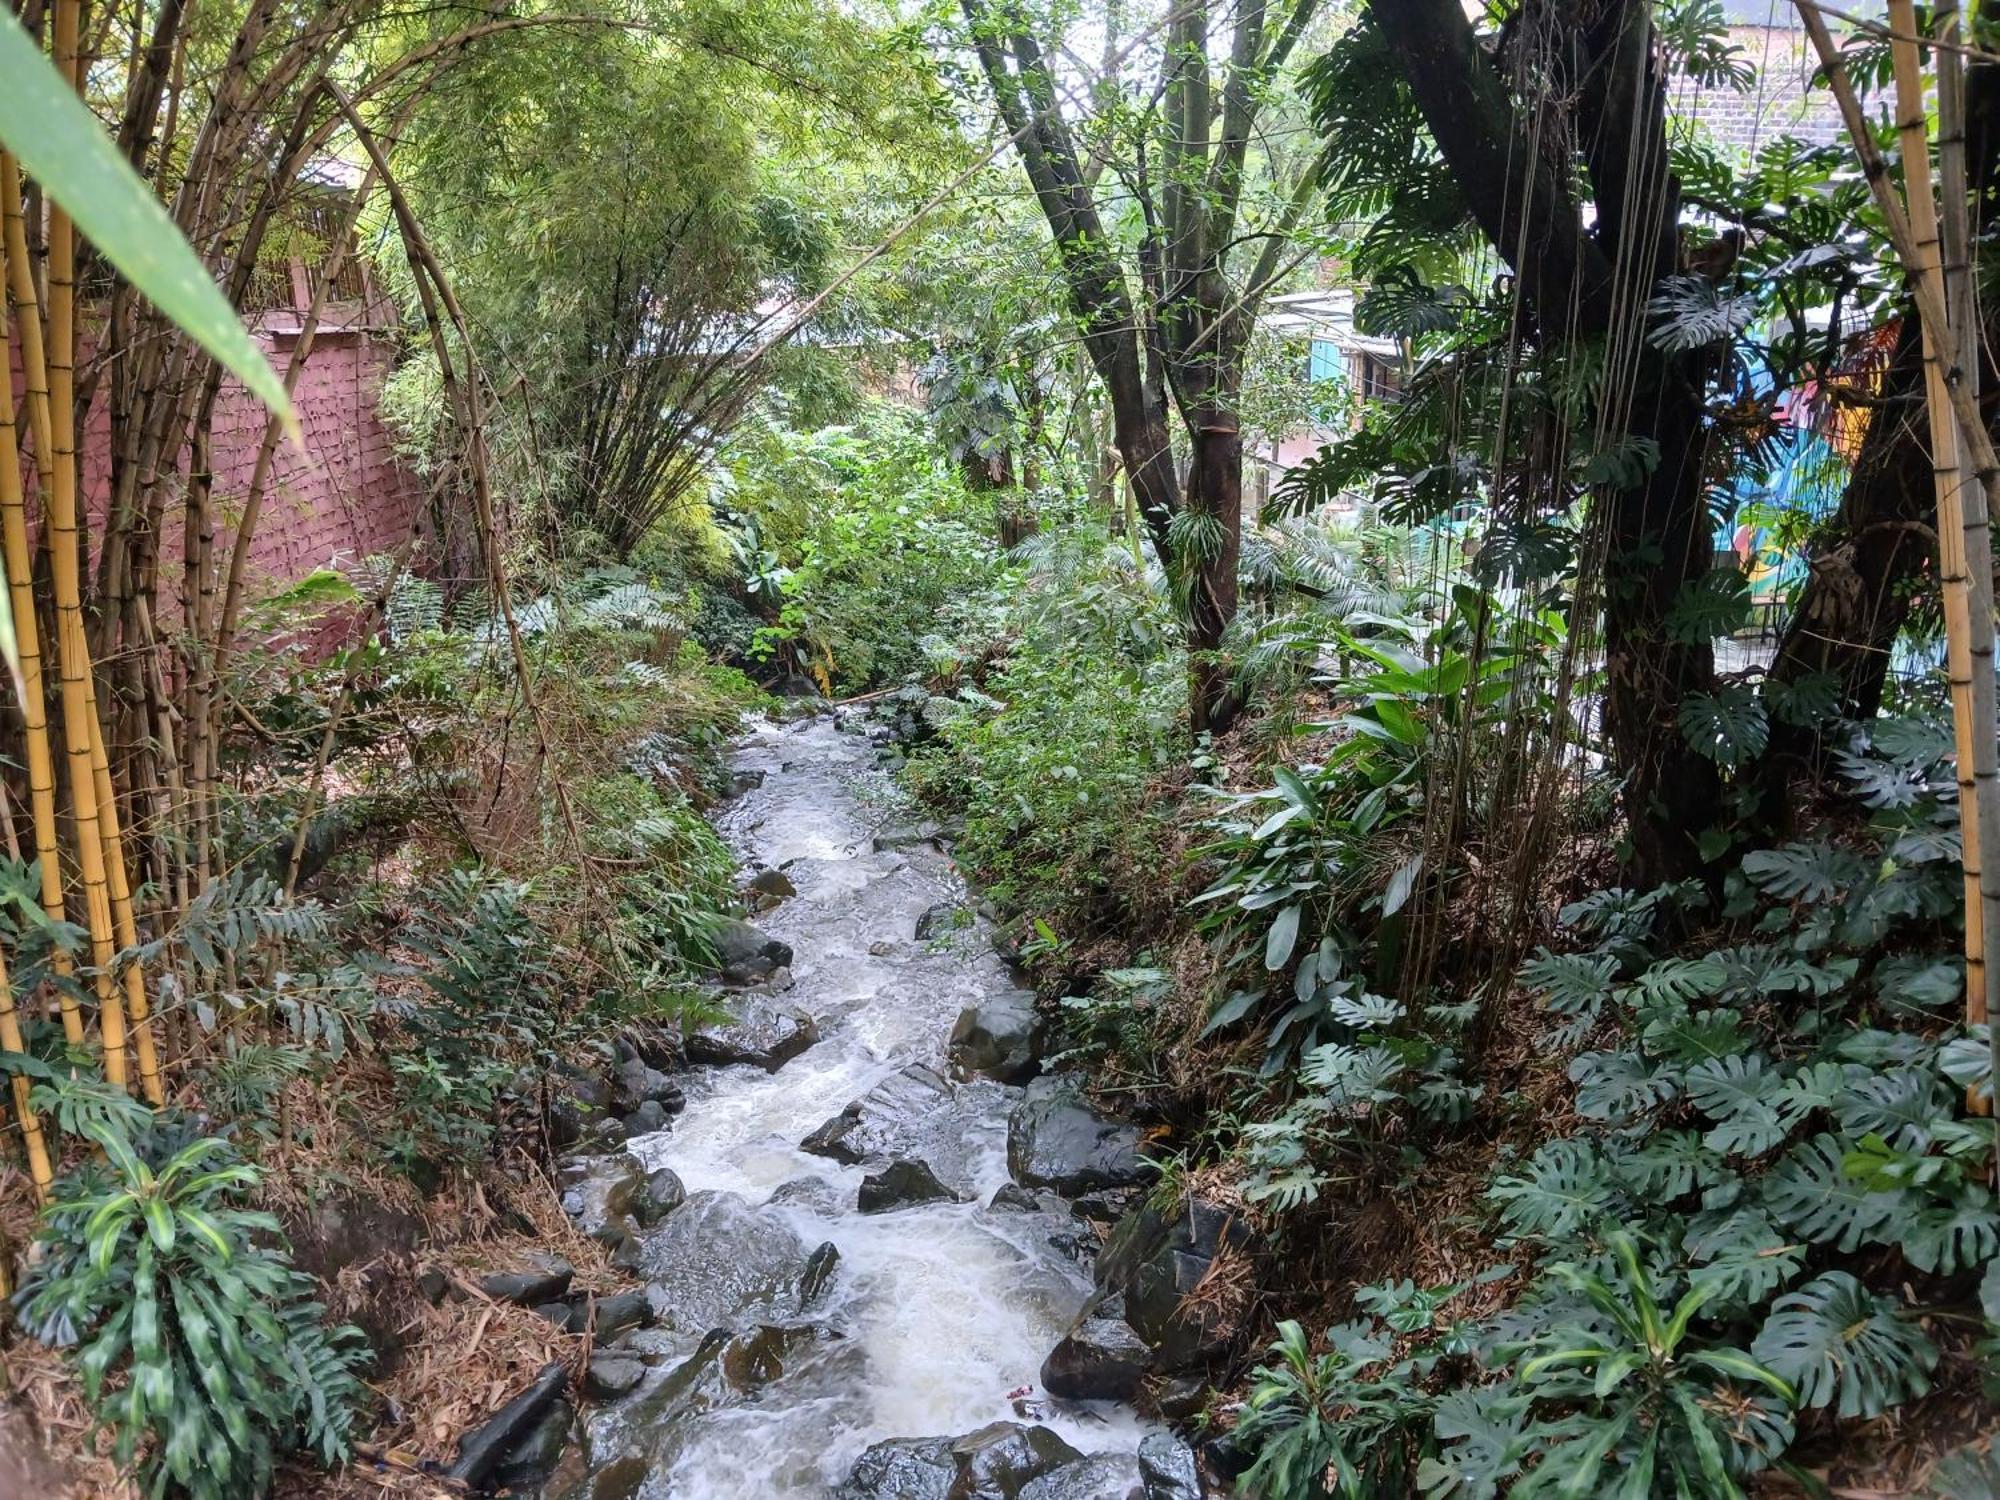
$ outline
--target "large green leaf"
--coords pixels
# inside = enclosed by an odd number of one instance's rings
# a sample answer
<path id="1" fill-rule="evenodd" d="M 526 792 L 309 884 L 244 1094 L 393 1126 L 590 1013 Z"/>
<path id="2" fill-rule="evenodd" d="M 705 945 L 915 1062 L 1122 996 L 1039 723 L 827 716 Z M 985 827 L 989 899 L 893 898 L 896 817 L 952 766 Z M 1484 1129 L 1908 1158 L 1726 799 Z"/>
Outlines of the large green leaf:
<path id="1" fill-rule="evenodd" d="M 294 420 L 284 386 L 167 212 L 122 156 L 96 120 L 16 20 L 0 21 L 0 139 L 45 192 L 67 211 L 80 231 L 136 288 L 289 423 Z"/>
<path id="2" fill-rule="evenodd" d="M 1839 1417 L 1872 1417 L 1929 1389 L 1929 1376 L 1939 1357 L 1938 1349 L 1913 1320 L 1904 1317 L 1897 1302 L 1869 1291 L 1847 1273 L 1833 1270 L 1779 1299 L 1752 1349 L 1757 1360 L 1798 1387 L 1801 1405 L 1820 1408 L 1836 1401 Z"/>

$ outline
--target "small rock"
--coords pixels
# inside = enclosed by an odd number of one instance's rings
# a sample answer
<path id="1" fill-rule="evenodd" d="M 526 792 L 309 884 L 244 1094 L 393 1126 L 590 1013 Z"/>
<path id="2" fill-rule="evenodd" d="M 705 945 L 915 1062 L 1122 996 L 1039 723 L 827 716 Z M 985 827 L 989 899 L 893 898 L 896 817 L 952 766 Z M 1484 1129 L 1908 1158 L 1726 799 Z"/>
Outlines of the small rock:
<path id="1" fill-rule="evenodd" d="M 581 1332 L 581 1309 L 559 1301 L 537 1305 L 532 1309 L 535 1314 L 565 1332 Z"/>
<path id="2" fill-rule="evenodd" d="M 988 1210 L 1003 1210 L 1036 1212 L 1040 1210 L 1040 1202 L 1032 1191 L 1009 1181 L 996 1190 L 987 1204 Z"/>
<path id="3" fill-rule="evenodd" d="M 685 1101 L 678 1086 L 664 1073 L 635 1056 L 620 1064 L 615 1075 L 610 1108 L 614 1113 L 629 1114 L 650 1102 L 658 1104 L 664 1109 L 677 1098 L 684 1107 Z"/>
<path id="4" fill-rule="evenodd" d="M 768 1202 L 773 1205 L 795 1206 L 828 1218 L 840 1213 L 845 1209 L 840 1194 L 831 1183 L 817 1176 L 803 1175 L 788 1180 L 772 1191 Z"/>
<path id="5" fill-rule="evenodd" d="M 1080 1195 L 1070 1200 L 1070 1211 L 1076 1217 L 1092 1223 L 1115 1224 L 1129 1212 L 1135 1190 L 1127 1188 Z"/>
<path id="6" fill-rule="evenodd" d="M 602 1341 L 628 1328 L 651 1326 L 657 1316 L 646 1293 L 642 1289 L 630 1289 L 599 1300 L 595 1306 L 594 1336 Z M 577 1322 L 580 1329 L 581 1316 Z"/>
<path id="7" fill-rule="evenodd" d="M 480 1290 L 496 1300 L 526 1306 L 559 1301 L 567 1292 L 574 1275 L 573 1267 L 567 1262 L 554 1257 L 536 1257 L 530 1264 L 520 1269 L 491 1273 L 482 1277 L 478 1283 Z"/>
<path id="8" fill-rule="evenodd" d="M 780 899 L 790 898 L 797 895 L 797 888 L 787 873 L 780 869 L 765 869 L 758 872 L 748 883 L 747 888 L 760 894 Z"/>
<path id="9" fill-rule="evenodd" d="M 630 1203 L 632 1215 L 642 1227 L 651 1227 L 686 1201 L 686 1189 L 680 1178 L 671 1169 L 660 1167 L 647 1175 L 639 1191 L 632 1196 Z"/>
<path id="10" fill-rule="evenodd" d="M 921 1160 L 898 1159 L 880 1170 L 865 1177 L 859 1189 L 857 1205 L 859 1212 L 866 1214 L 883 1212 L 911 1205 L 940 1201 L 957 1201 L 957 1195 L 937 1179 L 931 1168 Z"/>
<path id="11" fill-rule="evenodd" d="M 718 926 L 712 938 L 716 959 L 716 968 L 725 984 L 736 985 L 752 984 L 767 976 L 777 967 L 791 964 L 793 951 L 790 945 L 741 920 L 727 919 Z"/>
<path id="12" fill-rule="evenodd" d="M 894 953 L 897 945 L 891 940 L 879 939 L 870 943 L 868 951 L 871 956 L 878 957 L 884 957 Z"/>
<path id="13" fill-rule="evenodd" d="M 1142 1439 L 1137 1456 L 1145 1500 L 1203 1500 L 1203 1490 L 1193 1449 L 1172 1434 L 1155 1432 Z"/>
<path id="14" fill-rule="evenodd" d="M 1051 1395 L 1067 1399 L 1106 1400 L 1130 1403 L 1137 1397 L 1150 1360 L 1150 1347 L 1120 1318 L 1090 1317 L 1079 1320 L 1045 1360 L 1040 1371 L 1041 1384 Z"/>
<path id="15" fill-rule="evenodd" d="M 634 1236 L 628 1233 L 620 1236 L 609 1257 L 609 1263 L 613 1268 L 630 1273 L 638 1273 L 644 1266 L 644 1253 L 642 1243 Z"/>
<path id="16" fill-rule="evenodd" d="M 1019 1491 L 1018 1500 L 1140 1500 L 1143 1495 L 1141 1472 L 1138 1458 L 1128 1454 L 1099 1454 L 1056 1468 L 1031 1481 Z"/>
<path id="17" fill-rule="evenodd" d="M 646 1100 L 622 1120 L 625 1139 L 629 1140 L 663 1131 L 669 1127 L 670 1119 L 663 1105 L 658 1100 Z"/>
<path id="18" fill-rule="evenodd" d="M 1047 1076 L 1033 1080 L 1009 1117 L 1007 1157 L 1011 1176 L 1026 1187 L 1047 1187 L 1066 1197 L 1136 1183 L 1146 1178 L 1146 1167 L 1138 1152 L 1141 1136 L 1137 1127 L 1103 1118 L 1084 1101 L 1080 1085 L 1070 1078 Z"/>
<path id="19" fill-rule="evenodd" d="M 748 1394 L 780 1378 L 797 1352 L 812 1345 L 822 1334 L 810 1325 L 786 1325 L 764 1324 L 749 1332 L 733 1337 L 722 1349 L 718 1360 L 724 1377 L 737 1393 Z"/>
<path id="20" fill-rule="evenodd" d="M 731 784 L 732 795 L 739 795 L 760 788 L 763 784 L 767 773 L 761 769 L 739 769 L 733 773 Z"/>
<path id="21" fill-rule="evenodd" d="M 431 1268 L 420 1275 L 417 1284 L 420 1293 L 431 1306 L 441 1305 L 450 1286 L 449 1280 L 443 1272 Z"/>
<path id="22" fill-rule="evenodd" d="M 1203 1412 L 1207 1404 L 1210 1388 L 1206 1380 L 1196 1375 L 1170 1375 L 1154 1380 L 1148 1390 L 1149 1405 L 1162 1417 L 1177 1424 L 1191 1422 Z"/>
<path id="23" fill-rule="evenodd" d="M 928 942 L 946 936 L 967 922 L 967 915 L 962 907 L 950 901 L 942 901 L 932 905 L 921 914 L 916 923 L 914 935 L 917 941 Z"/>
<path id="24" fill-rule="evenodd" d="M 798 1285 L 798 1308 L 802 1313 L 816 1303 L 831 1280 L 840 1258 L 838 1247 L 831 1240 L 820 1244 L 809 1256 Z"/>
<path id="25" fill-rule="evenodd" d="M 886 824 L 873 836 L 872 847 L 875 853 L 901 849 L 932 842 L 942 830 L 937 823 L 925 820 L 917 822 L 896 821 Z"/>
<path id="26" fill-rule="evenodd" d="M 636 1388 L 644 1378 L 646 1367 L 640 1359 L 612 1353 L 600 1352 L 592 1356 L 583 1385 L 586 1395 L 598 1400 L 616 1399 Z"/>
<path id="27" fill-rule="evenodd" d="M 954 1073 L 961 1078 L 982 1074 L 1008 1084 L 1025 1083 L 1037 1070 L 1040 1047 L 1040 1026 L 1035 1007 L 1036 996 L 1030 991 L 1010 991 L 989 998 L 962 1011 L 949 1037 L 948 1054 Z"/>

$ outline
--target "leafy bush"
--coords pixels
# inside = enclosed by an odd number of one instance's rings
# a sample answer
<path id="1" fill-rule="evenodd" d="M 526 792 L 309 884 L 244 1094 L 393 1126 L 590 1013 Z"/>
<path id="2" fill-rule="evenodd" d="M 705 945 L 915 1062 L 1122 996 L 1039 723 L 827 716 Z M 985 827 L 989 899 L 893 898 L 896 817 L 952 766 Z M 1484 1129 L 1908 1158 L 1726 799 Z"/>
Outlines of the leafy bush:
<path id="1" fill-rule="evenodd" d="M 931 448 L 915 415 L 885 406 L 873 409 L 864 424 L 800 434 L 768 421 L 748 427 L 731 448 L 731 506 L 754 523 L 755 568 L 746 560 L 746 585 L 756 594 L 776 591 L 776 619 L 760 630 L 750 654 L 810 675 L 830 694 L 848 694 L 900 679 L 923 666 L 922 640 L 936 631 L 942 613 L 992 580 L 997 560 L 991 504 L 968 493 L 960 470 Z"/>
<path id="2" fill-rule="evenodd" d="M 1173 807 L 1155 803 L 1152 782 L 1186 755 L 1184 658 L 1171 649 L 1170 609 L 1103 533 L 1074 527 L 1078 535 L 1044 544 L 1005 610 L 999 633 L 1010 649 L 982 681 L 932 705 L 937 742 L 912 759 L 909 778 L 920 797 L 965 813 L 958 853 L 990 886 L 998 902 L 1041 918 L 1062 942 L 1077 942 L 1119 927 L 1131 912 L 1157 910 L 1169 880 L 1165 850 Z"/>
<path id="3" fill-rule="evenodd" d="M 524 885 L 476 870 L 447 873 L 433 905 L 404 940 L 425 961 L 413 971 L 425 994 L 406 1006 L 401 1020 L 410 1044 L 389 1053 L 398 1084 L 398 1120 L 388 1142 L 392 1158 L 407 1169 L 421 1156 L 435 1154 L 457 1161 L 476 1160 L 492 1137 L 495 1105 L 504 1086 L 524 1064 L 548 1065 L 555 1057 L 575 1012 L 559 999 L 554 947 Z"/>
<path id="4" fill-rule="evenodd" d="M 184 1494 L 196 1500 L 230 1500 L 266 1493 L 280 1457 L 303 1448 L 329 1466 L 347 1458 L 363 1387 L 356 1373 L 364 1347 L 353 1329 L 327 1329 L 309 1279 L 291 1268 L 277 1220 L 241 1205 L 259 1176 L 227 1143 L 149 1114 L 112 1089 L 93 1090 L 87 1100 L 72 1086 L 38 1090 L 38 1104 L 99 1146 L 105 1158 L 58 1182 L 37 1234 L 41 1254 L 14 1299 L 24 1325 L 41 1341 L 72 1350 L 88 1402 L 115 1435 L 114 1450 L 151 1495 Z"/>

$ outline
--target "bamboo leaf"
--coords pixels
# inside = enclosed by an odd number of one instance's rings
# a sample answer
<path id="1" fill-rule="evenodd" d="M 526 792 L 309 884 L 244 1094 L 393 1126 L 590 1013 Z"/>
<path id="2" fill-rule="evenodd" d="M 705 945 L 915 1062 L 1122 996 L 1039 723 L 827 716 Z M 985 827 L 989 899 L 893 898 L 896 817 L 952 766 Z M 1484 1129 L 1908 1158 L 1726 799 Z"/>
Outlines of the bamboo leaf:
<path id="1" fill-rule="evenodd" d="M 0 139 L 45 192 L 66 210 L 80 231 L 134 286 L 296 430 L 296 419 L 281 381 L 170 216 L 122 156 L 96 120 L 19 23 L 11 17 L 0 25 Z"/>

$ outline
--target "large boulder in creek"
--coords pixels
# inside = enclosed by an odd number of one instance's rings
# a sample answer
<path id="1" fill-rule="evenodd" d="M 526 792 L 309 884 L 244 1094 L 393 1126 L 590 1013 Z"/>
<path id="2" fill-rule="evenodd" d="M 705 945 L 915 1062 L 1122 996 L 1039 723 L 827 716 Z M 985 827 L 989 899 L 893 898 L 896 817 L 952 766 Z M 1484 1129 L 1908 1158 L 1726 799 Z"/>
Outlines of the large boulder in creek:
<path id="1" fill-rule="evenodd" d="M 801 1150 L 853 1166 L 872 1158 L 892 1155 L 914 1135 L 922 1122 L 949 1103 L 952 1093 L 951 1084 L 934 1070 L 922 1064 L 912 1064 L 885 1079 L 812 1132 L 801 1143 Z"/>
<path id="2" fill-rule="evenodd" d="M 1046 1187 L 1067 1197 L 1140 1182 L 1147 1174 L 1139 1151 L 1141 1136 L 1138 1127 L 1106 1119 L 1085 1102 L 1080 1084 L 1072 1078 L 1052 1074 L 1033 1080 L 1008 1119 L 1007 1161 L 1012 1177 L 1023 1186 Z"/>
<path id="3" fill-rule="evenodd" d="M 950 1438 L 896 1438 L 871 1445 L 851 1469 L 845 1481 L 835 1490 L 833 1500 L 947 1500 L 958 1471 Z"/>
<path id="4" fill-rule="evenodd" d="M 1041 1366 L 1040 1381 L 1049 1394 L 1063 1399 L 1106 1400 L 1129 1403 L 1136 1400 L 1151 1362 L 1151 1347 L 1120 1317 L 1086 1315 L 1079 1318 Z"/>
<path id="5" fill-rule="evenodd" d="M 1259 1248 L 1257 1235 L 1238 1210 L 1197 1197 L 1163 1206 L 1143 1200 L 1112 1231 L 1095 1263 L 1094 1276 L 1101 1298 L 1122 1297 L 1125 1320 L 1153 1350 L 1153 1369 L 1163 1373 L 1185 1372 L 1210 1363 L 1227 1352 L 1241 1332 L 1254 1282 L 1252 1271 Z M 1206 1283 L 1206 1296 L 1191 1295 Z"/>
<path id="6" fill-rule="evenodd" d="M 865 1177 L 858 1191 L 857 1206 L 859 1212 L 865 1214 L 885 1212 L 904 1207 L 933 1202 L 956 1202 L 959 1196 L 939 1180 L 929 1166 L 921 1160 L 898 1159 L 876 1172 Z"/>
<path id="7" fill-rule="evenodd" d="M 1000 993 L 962 1010 L 950 1035 L 947 1056 L 957 1077 L 986 1076 L 1011 1085 L 1025 1082 L 1037 1071 L 1040 1046 L 1040 1029 L 1033 992 L 1017 990 Z"/>
<path id="8" fill-rule="evenodd" d="M 749 1064 L 773 1073 L 819 1039 L 815 1019 L 799 1008 L 767 996 L 745 996 L 733 1002 L 734 1018 L 692 1030 L 685 1036 L 685 1052 L 689 1062 L 713 1065 Z"/>
<path id="9" fill-rule="evenodd" d="M 1017 1500 L 1146 1500 L 1139 1459 L 1129 1454 L 1099 1454 L 1054 1469 L 1030 1482 L 1019 1491 Z"/>
<path id="10" fill-rule="evenodd" d="M 1001 1420 L 954 1440 L 950 1450 L 958 1471 L 948 1494 L 948 1500 L 1016 1500 L 1030 1482 L 1051 1470 L 1075 1461 L 1082 1456 L 1056 1432 L 1046 1427 Z"/>
<path id="11" fill-rule="evenodd" d="M 1141 1441 L 1137 1456 L 1146 1500 L 1203 1500 L 1205 1492 L 1193 1450 L 1189 1445 L 1170 1433 L 1154 1432 Z"/>
<path id="12" fill-rule="evenodd" d="M 696 1334 L 762 1317 L 794 1315 L 814 1251 L 790 1226 L 781 1210 L 751 1206 L 744 1198 L 731 1192 L 707 1191 L 692 1194 L 644 1242 L 643 1268 L 651 1300 L 662 1325 L 681 1334 Z"/>
<path id="13" fill-rule="evenodd" d="M 713 937 L 717 971 L 724 984 L 735 986 L 755 984 L 792 962 L 793 951 L 790 945 L 747 922 L 730 918 L 719 925 Z"/>

